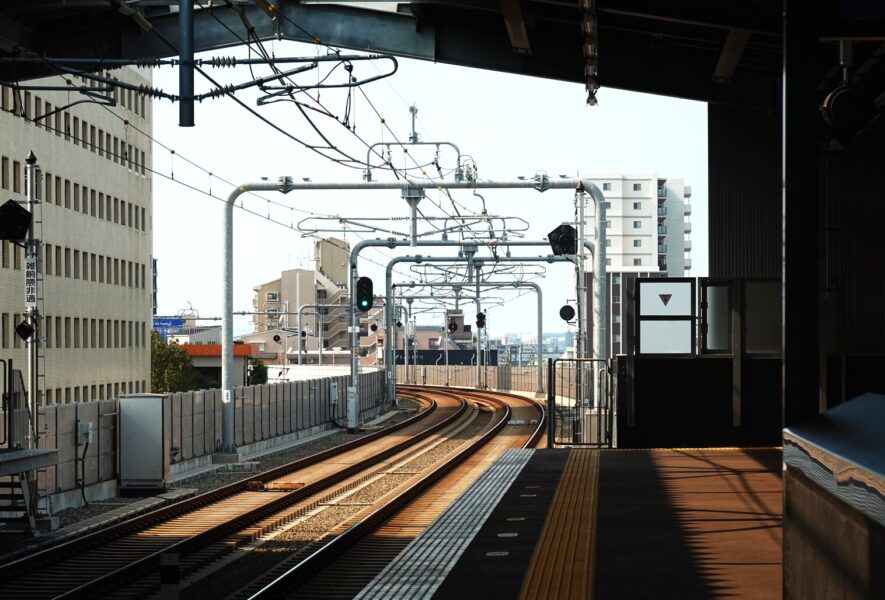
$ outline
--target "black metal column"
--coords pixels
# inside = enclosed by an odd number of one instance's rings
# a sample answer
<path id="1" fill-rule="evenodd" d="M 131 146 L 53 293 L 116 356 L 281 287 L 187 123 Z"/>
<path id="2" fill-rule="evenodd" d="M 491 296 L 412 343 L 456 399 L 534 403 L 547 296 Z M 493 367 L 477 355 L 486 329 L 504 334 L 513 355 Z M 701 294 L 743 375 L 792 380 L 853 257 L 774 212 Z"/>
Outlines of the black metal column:
<path id="1" fill-rule="evenodd" d="M 547 417 L 548 421 L 547 423 L 548 429 L 547 434 L 547 448 L 553 448 L 555 444 L 555 368 L 553 359 L 548 358 L 547 373 Z M 542 360 L 539 356 L 537 360 Z"/>
<path id="2" fill-rule="evenodd" d="M 179 0 L 179 50 L 180 54 L 179 75 L 179 93 L 180 97 L 179 112 L 179 126 L 184 127 L 194 127 L 194 0 Z"/>
<path id="3" fill-rule="evenodd" d="M 818 136 L 820 121 L 817 103 L 817 66 L 819 0 L 784 0 L 784 66 L 783 89 L 783 265 L 783 424 L 789 426 L 818 413 L 821 394 L 818 349 L 820 341 L 819 315 L 818 266 L 821 247 L 819 240 Z"/>

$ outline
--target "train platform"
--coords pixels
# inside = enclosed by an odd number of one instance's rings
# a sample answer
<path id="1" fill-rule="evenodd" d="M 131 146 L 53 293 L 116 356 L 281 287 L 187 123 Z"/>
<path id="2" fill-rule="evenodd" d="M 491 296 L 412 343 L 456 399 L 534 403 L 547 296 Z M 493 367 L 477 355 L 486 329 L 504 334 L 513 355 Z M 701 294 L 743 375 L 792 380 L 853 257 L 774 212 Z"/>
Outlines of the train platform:
<path id="1" fill-rule="evenodd" d="M 781 453 L 780 449 L 667 449 L 633 450 L 544 449 L 500 458 L 509 468 L 497 463 L 363 591 L 362 598 L 396 590 L 397 597 L 450 599 L 467 597 L 608 599 L 664 597 L 697 598 L 731 597 L 773 599 L 782 597 L 781 519 L 782 515 Z M 498 478 L 506 479 L 505 490 L 499 484 L 483 512 L 489 515 L 479 524 L 469 524 L 458 518 Z"/>

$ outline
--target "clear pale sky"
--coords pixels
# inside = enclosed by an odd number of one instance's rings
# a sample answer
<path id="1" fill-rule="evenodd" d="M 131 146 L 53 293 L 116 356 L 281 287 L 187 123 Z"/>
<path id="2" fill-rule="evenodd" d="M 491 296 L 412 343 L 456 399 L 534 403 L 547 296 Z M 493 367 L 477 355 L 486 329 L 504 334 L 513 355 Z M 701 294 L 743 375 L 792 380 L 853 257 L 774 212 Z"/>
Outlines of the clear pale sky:
<path id="1" fill-rule="evenodd" d="M 474 159 L 481 179 L 510 180 L 544 170 L 551 178 L 602 173 L 650 174 L 683 179 L 693 188 L 692 276 L 707 274 L 707 161 L 706 106 L 701 103 L 601 88 L 598 107 L 587 107 L 583 85 L 400 59 L 398 72 L 390 78 L 363 86 L 363 91 L 394 133 L 386 130 L 362 93 L 354 90 L 350 117 L 358 135 L 368 143 L 406 141 L 410 130 L 409 105 L 418 106 L 418 131 L 423 141 L 450 141 Z M 183 184 L 225 199 L 235 185 L 285 175 L 317 181 L 360 182 L 363 172 L 324 159 L 269 127 L 227 98 L 197 103 L 194 128 L 178 128 L 178 106 L 165 100 L 153 101 L 153 168 L 162 175 L 154 175 L 154 255 L 158 260 L 158 314 L 167 316 L 192 305 L 203 316 L 221 316 L 221 260 L 223 203 Z M 243 197 L 243 206 L 262 217 L 237 209 L 234 214 L 234 310 L 252 310 L 252 286 L 277 278 L 282 270 L 312 265 L 313 241 L 292 228 L 311 213 L 346 216 L 354 219 L 382 216 L 407 217 L 407 206 L 397 190 L 377 192 L 294 192 L 287 195 L 272 192 Z M 574 219 L 574 193 L 568 190 L 534 191 L 483 190 L 489 214 L 520 217 L 532 224 L 524 239 L 539 240 L 560 223 Z M 506 303 L 487 312 L 491 335 L 535 331 L 535 294 L 521 296 L 509 291 Z M 574 273 L 572 265 L 547 265 L 546 278 L 539 281 L 545 293 L 544 330 L 563 331 L 566 325 L 558 318 L 559 306 L 574 297 Z M 292 103 L 255 107 L 256 92 L 240 92 L 237 96 L 290 133 L 316 144 L 321 142 Z M 376 294 L 383 294 L 384 266 L 394 256 L 431 251 L 364 251 L 359 273 L 374 278 Z M 315 114 L 316 125 L 355 158 L 365 159 L 367 147 L 332 119 Z M 265 45 L 278 56 L 314 56 L 317 48 L 292 42 Z M 451 202 L 430 185 L 420 207 L 426 214 L 443 215 L 432 199 L 451 213 Z M 154 70 L 154 87 L 177 93 L 178 71 L 166 68 Z M 337 116 L 345 114 L 345 92 L 321 91 L 322 104 Z M 208 73 L 227 84 L 249 80 L 249 71 L 241 67 Z M 461 209 L 478 211 L 482 204 L 467 189 L 451 192 Z M 355 62 L 354 75 L 363 78 L 376 74 L 387 66 Z M 389 233 L 361 234 L 332 234 L 354 243 L 364 238 L 389 237 Z M 251 331 L 250 318 L 237 317 L 235 334 Z M 419 324 L 441 324 L 440 316 L 420 317 Z M 375 180 L 393 180 L 392 173 L 375 170 Z M 317 81 L 315 72 L 300 76 L 296 82 Z M 439 162 L 452 167 L 453 155 L 443 153 Z M 198 73 L 198 93 L 210 89 Z M 246 56 L 242 48 L 216 54 Z M 397 165 L 409 164 L 401 153 L 394 158 Z M 394 227 L 405 232 L 408 224 L 399 220 Z M 432 157 L 432 149 L 416 159 L 420 162 Z M 525 254 L 548 254 L 545 248 Z"/>

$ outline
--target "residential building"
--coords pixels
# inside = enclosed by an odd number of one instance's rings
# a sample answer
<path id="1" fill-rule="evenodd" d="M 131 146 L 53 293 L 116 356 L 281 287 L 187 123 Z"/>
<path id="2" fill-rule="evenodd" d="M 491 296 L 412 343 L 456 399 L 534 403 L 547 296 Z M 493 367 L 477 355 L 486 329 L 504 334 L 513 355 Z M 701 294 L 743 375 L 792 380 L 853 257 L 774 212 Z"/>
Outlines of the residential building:
<path id="1" fill-rule="evenodd" d="M 606 254 L 608 271 L 637 272 L 659 271 L 669 276 L 683 276 L 691 267 L 690 253 L 691 213 L 691 187 L 685 185 L 683 179 L 668 179 L 650 175 L 599 175 L 590 177 L 604 193 L 606 205 Z M 589 201 L 586 210 L 588 231 L 593 232 L 595 225 L 595 206 Z"/>
<path id="2" fill-rule="evenodd" d="M 627 306 L 632 300 L 629 296 L 635 277 L 687 277 L 691 268 L 691 187 L 685 184 L 683 179 L 659 177 L 655 175 L 599 175 L 590 177 L 605 195 L 606 211 L 607 335 L 609 356 L 629 352 L 633 338 L 632 323 L 628 318 Z M 588 231 L 593 231 L 596 210 L 590 202 L 587 208 Z M 592 277 L 587 277 L 588 298 L 592 296 Z M 587 322 L 591 324 L 588 339 L 592 339 L 592 316 Z M 592 272 L 592 261 L 588 261 L 587 270 Z"/>
<path id="3" fill-rule="evenodd" d="M 151 132 L 151 103 L 146 97 L 117 87 L 105 96 L 115 105 L 90 100 L 75 89 L 96 86 L 83 77 L 71 75 L 22 82 L 21 88 L 0 87 L 0 193 L 3 199 L 26 200 L 25 159 L 32 150 L 37 159 L 35 236 L 41 243 L 38 250 L 38 335 L 40 340 L 37 400 L 41 405 L 112 398 L 124 393 L 150 391 L 150 335 L 152 307 L 152 268 L 151 141 L 144 132 Z M 24 311 L 24 249 L 5 241 L 0 243 L 0 356 L 26 371 L 26 346 L 13 331 Z M 126 68 L 101 74 L 135 85 L 150 86 L 148 71 Z M 58 90 L 27 88 L 57 86 Z"/>
<path id="4" fill-rule="evenodd" d="M 256 313 L 253 318 L 255 334 L 280 330 L 296 337 L 289 342 L 296 344 L 301 340 L 303 352 L 317 352 L 321 343 L 324 350 L 349 349 L 351 344 L 348 332 L 348 314 L 349 299 L 347 278 L 350 249 L 346 241 L 328 237 L 315 243 L 315 269 L 293 269 L 282 272 L 280 277 L 254 287 L 253 307 Z M 303 306 L 302 317 L 303 336 L 298 335 L 298 308 Z M 337 305 L 330 307 L 311 307 L 307 305 Z"/>

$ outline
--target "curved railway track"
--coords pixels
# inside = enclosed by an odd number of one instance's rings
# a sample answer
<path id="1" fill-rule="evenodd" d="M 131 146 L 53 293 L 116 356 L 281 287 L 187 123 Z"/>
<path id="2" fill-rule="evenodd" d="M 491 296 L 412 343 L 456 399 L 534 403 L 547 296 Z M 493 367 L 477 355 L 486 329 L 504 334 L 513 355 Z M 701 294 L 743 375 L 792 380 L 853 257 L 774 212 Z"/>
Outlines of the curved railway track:
<path id="1" fill-rule="evenodd" d="M 424 529 L 506 449 L 533 447 L 541 441 L 544 430 L 545 408 L 533 400 L 515 395 L 458 389 L 466 397 L 484 402 L 499 403 L 505 411 L 505 417 L 474 442 L 417 482 L 390 499 L 380 508 L 358 521 L 343 523 L 334 536 L 318 542 L 314 553 L 260 588 L 254 583 L 227 597 L 255 600 L 270 598 L 353 598 Z M 515 424 L 505 436 L 500 433 L 511 418 Z M 428 388 L 403 386 L 397 389 L 415 390 Z"/>
<path id="2" fill-rule="evenodd" d="M 416 415 L 394 426 L 373 433 L 348 443 L 146 514 L 97 532 L 36 553 L 0 566 L 0 598 L 55 598 L 98 597 L 126 582 L 156 571 L 160 565 L 162 555 L 172 553 L 183 555 L 196 552 L 242 529 L 247 525 L 297 502 L 308 495 L 324 489 L 420 441 L 458 418 L 466 409 L 466 404 L 455 402 L 441 404 L 422 394 L 407 394 L 422 405 L 423 409 Z M 301 489 L 291 490 L 295 480 L 306 483 Z"/>
<path id="3" fill-rule="evenodd" d="M 505 448 L 536 443 L 543 430 L 543 408 L 532 400 L 495 393 L 402 386 L 399 393 L 420 401 L 425 410 L 400 424 L 355 441 L 64 544 L 0 566 L 0 598 L 144 598 L 159 590 L 161 563 L 174 556 L 177 574 L 188 587 L 184 597 L 249 597 L 265 586 L 261 598 L 305 581 L 321 567 L 379 527 L 404 527 L 419 530 L 430 514 L 441 511 L 461 488 L 451 482 L 469 479 L 467 472 L 484 470 L 483 456 L 492 458 Z M 262 548 L 277 564 L 255 573 L 243 557 L 260 556 Z M 408 523 L 409 504 L 427 490 L 424 505 Z M 311 531 L 319 515 L 329 515 L 322 530 Z M 301 540 L 290 532 L 306 527 Z M 280 545 L 286 552 L 269 553 Z M 513 426 L 501 433 L 512 418 Z"/>

